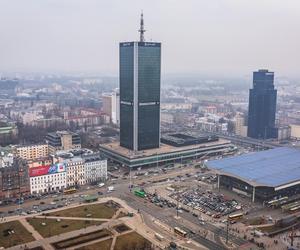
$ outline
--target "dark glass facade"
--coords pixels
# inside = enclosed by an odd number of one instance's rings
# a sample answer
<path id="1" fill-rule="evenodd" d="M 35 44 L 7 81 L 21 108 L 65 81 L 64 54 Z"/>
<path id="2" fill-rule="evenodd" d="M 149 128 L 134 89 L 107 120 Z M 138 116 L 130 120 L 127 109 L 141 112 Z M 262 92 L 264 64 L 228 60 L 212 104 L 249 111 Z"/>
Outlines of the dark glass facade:
<path id="1" fill-rule="evenodd" d="M 274 73 L 267 70 L 260 70 L 253 73 L 253 87 L 254 88 L 250 89 L 249 96 L 248 124 L 248 129 L 247 133 L 248 137 L 260 139 L 277 138 L 277 129 L 275 126 L 276 104 L 277 95 L 277 91 L 274 87 Z"/>
<path id="2" fill-rule="evenodd" d="M 136 42 L 120 43 L 120 145 L 133 150 L 141 150 L 159 147 L 160 135 L 160 92 L 161 58 L 161 43 Z"/>

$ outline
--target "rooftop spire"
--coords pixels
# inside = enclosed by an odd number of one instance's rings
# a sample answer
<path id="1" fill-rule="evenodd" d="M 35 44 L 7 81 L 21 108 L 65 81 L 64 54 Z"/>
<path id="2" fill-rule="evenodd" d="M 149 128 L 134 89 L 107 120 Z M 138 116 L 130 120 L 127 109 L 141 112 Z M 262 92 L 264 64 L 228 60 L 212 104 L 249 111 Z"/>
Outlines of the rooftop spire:
<path id="1" fill-rule="evenodd" d="M 140 32 L 140 42 L 144 42 L 145 41 L 144 34 L 146 30 L 144 28 L 143 11 L 141 14 L 140 25 L 139 34 Z"/>

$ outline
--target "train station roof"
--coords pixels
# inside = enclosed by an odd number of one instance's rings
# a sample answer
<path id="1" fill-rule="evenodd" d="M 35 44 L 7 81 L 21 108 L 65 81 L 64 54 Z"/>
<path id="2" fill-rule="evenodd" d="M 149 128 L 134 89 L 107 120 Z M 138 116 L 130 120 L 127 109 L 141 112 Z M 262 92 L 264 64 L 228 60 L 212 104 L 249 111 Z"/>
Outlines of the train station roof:
<path id="1" fill-rule="evenodd" d="M 283 147 L 252 153 L 226 158 L 219 160 L 213 160 L 206 163 L 207 167 L 214 169 L 222 175 L 232 176 L 248 183 L 254 186 L 266 186 L 273 187 L 277 190 L 298 184 L 300 184 L 300 150 L 295 148 Z"/>

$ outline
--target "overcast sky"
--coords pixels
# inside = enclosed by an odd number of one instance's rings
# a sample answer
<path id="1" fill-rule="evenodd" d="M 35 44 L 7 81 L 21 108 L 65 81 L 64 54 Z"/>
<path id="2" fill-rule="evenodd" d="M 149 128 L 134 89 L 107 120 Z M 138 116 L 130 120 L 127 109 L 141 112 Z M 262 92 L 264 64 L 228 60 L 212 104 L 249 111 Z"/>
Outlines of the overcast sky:
<path id="1" fill-rule="evenodd" d="M 0 71 L 64 71 L 97 72 L 107 74 L 118 74 L 118 43 L 122 41 L 137 40 L 138 36 L 139 15 L 142 9 L 145 17 L 146 39 L 162 42 L 162 69 L 164 74 L 213 74 L 233 76 L 239 76 L 247 74 L 258 68 L 268 68 L 280 75 L 293 76 L 300 76 L 300 0 L 0 0 Z"/>

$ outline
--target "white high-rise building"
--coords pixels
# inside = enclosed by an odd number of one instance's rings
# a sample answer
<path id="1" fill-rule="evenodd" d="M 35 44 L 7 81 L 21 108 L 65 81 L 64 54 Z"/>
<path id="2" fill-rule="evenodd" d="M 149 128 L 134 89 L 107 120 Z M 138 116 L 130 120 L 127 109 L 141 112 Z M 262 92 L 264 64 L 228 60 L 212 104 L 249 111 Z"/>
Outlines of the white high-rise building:
<path id="1" fill-rule="evenodd" d="M 119 124 L 120 110 L 120 102 L 119 91 L 120 90 L 116 89 L 111 93 L 107 93 L 103 94 L 102 98 L 103 106 L 103 112 L 110 116 L 111 122 L 114 124 Z"/>

